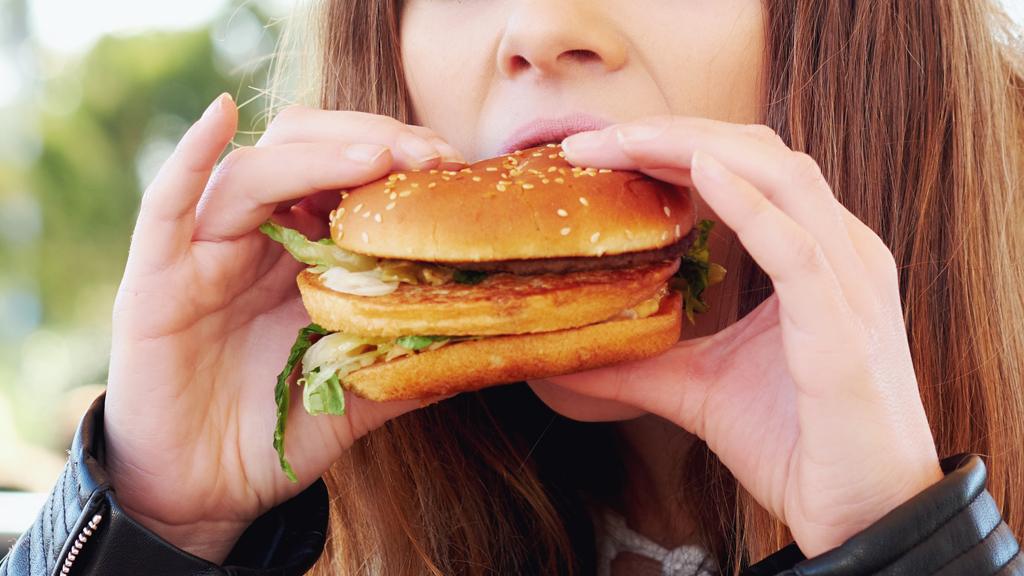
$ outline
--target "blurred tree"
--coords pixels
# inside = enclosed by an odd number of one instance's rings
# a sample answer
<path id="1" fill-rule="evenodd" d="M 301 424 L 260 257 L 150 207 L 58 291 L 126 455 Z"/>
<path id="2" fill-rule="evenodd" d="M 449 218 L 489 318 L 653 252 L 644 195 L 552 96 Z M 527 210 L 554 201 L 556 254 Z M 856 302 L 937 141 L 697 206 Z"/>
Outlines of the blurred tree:
<path id="1" fill-rule="evenodd" d="M 0 304 L 0 312 L 36 313 L 37 319 L 27 324 L 28 334 L 0 335 L 0 401 L 9 398 L 22 438 L 61 448 L 66 440 L 53 422 L 67 390 L 76 386 L 105 382 L 111 304 L 123 269 L 142 190 L 187 128 L 219 92 L 228 91 L 241 102 L 252 101 L 241 109 L 240 128 L 258 127 L 265 102 L 249 84 L 264 85 L 269 52 L 275 47 L 278 30 L 257 4 L 247 1 L 227 9 L 204 29 L 104 37 L 83 56 L 57 61 L 37 47 L 29 50 L 38 66 L 31 98 L 13 108 L 21 118 L 16 123 L 27 127 L 17 147 L 24 151 L 20 159 L 0 153 L 0 227 Z M 0 0 L 0 26 L 12 26 L 11 16 L 20 15 L 24 32 L 24 0 Z"/>

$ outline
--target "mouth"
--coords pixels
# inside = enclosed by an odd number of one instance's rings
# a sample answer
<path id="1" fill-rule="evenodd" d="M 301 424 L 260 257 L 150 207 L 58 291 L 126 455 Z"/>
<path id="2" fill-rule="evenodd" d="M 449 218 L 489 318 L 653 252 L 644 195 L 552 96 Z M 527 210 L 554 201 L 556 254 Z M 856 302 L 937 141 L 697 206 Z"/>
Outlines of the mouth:
<path id="1" fill-rule="evenodd" d="M 613 123 L 602 118 L 582 113 L 577 113 L 553 118 L 537 118 L 523 125 L 513 132 L 509 138 L 503 142 L 498 154 L 506 154 L 540 144 L 551 143 L 559 143 L 565 138 L 579 132 L 601 129 Z"/>

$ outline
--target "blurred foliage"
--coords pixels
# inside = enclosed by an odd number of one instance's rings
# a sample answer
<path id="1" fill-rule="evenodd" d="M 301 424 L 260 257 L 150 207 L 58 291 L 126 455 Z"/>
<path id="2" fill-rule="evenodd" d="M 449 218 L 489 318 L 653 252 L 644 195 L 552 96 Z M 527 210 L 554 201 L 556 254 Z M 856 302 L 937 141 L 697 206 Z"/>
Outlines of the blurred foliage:
<path id="1" fill-rule="evenodd" d="M 59 409 L 75 387 L 105 383 L 112 303 L 123 269 L 142 190 L 184 132 L 218 94 L 228 90 L 243 105 L 239 125 L 243 130 L 257 128 L 265 112 L 265 102 L 253 84 L 265 88 L 269 53 L 275 48 L 280 23 L 267 26 L 271 19 L 253 2 L 227 7 L 215 21 L 198 30 L 104 37 L 86 53 L 71 58 L 47 54 L 26 35 L 20 40 L 7 29 L 7 44 L 0 47 L 32 55 L 36 78 L 30 79 L 31 95 L 1 110 L 11 117 L 3 122 L 9 143 L 7 155 L 0 149 L 0 316 L 0 434 L 10 430 L 11 418 L 21 439 L 61 450 L 68 439 L 66 423 L 54 422 Z M 233 34 L 238 26 L 247 27 L 248 33 Z M 248 145 L 252 138 L 235 139 Z"/>

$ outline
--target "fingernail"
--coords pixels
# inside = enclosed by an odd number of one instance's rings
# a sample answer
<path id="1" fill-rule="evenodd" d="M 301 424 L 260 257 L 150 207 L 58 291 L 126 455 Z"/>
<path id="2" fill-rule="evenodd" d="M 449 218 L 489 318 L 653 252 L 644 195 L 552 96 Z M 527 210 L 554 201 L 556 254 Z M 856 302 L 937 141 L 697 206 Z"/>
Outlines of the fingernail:
<path id="1" fill-rule="evenodd" d="M 616 129 L 616 137 L 620 144 L 627 145 L 651 140 L 655 138 L 663 132 L 665 128 L 664 126 L 636 125 L 623 126 Z"/>
<path id="2" fill-rule="evenodd" d="M 695 150 L 691 160 L 691 173 L 698 174 L 703 177 L 718 183 L 725 183 L 728 179 L 728 173 L 724 166 L 711 156 L 698 150 Z"/>
<path id="3" fill-rule="evenodd" d="M 429 141 L 441 155 L 443 162 L 448 163 L 454 163 L 465 164 L 466 162 L 463 156 L 453 147 L 439 138 L 433 138 Z"/>
<path id="4" fill-rule="evenodd" d="M 438 150 L 424 139 L 409 133 L 401 133 L 397 140 L 397 146 L 401 151 L 419 164 L 423 164 L 440 157 Z"/>
<path id="5" fill-rule="evenodd" d="M 205 119 L 213 115 L 220 113 L 224 106 L 225 98 L 230 98 L 230 95 L 226 91 L 214 99 L 204 112 L 202 115 L 201 119 Z"/>
<path id="6" fill-rule="evenodd" d="M 586 132 L 580 132 L 563 139 L 561 144 L 563 150 L 568 154 L 573 154 L 586 151 L 598 147 L 601 143 L 603 139 L 603 133 L 600 131 L 588 131 Z"/>
<path id="7" fill-rule="evenodd" d="M 368 164 L 372 164 L 382 155 L 387 151 L 386 147 L 380 145 L 363 143 L 349 144 L 344 150 L 344 155 L 349 159 L 356 162 Z"/>

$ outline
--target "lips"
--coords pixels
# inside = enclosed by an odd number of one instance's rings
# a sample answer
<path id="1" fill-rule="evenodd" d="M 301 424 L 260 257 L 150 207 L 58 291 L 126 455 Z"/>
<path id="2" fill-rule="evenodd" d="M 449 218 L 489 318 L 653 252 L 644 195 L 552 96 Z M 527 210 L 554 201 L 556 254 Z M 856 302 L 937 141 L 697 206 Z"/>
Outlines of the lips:
<path id="1" fill-rule="evenodd" d="M 578 132 L 601 129 L 611 124 L 608 120 L 587 114 L 577 113 L 553 118 L 538 118 L 522 126 L 513 132 L 509 138 L 502 144 L 499 154 L 505 154 L 530 147 L 538 144 L 550 142 L 559 142 L 563 139 Z"/>

